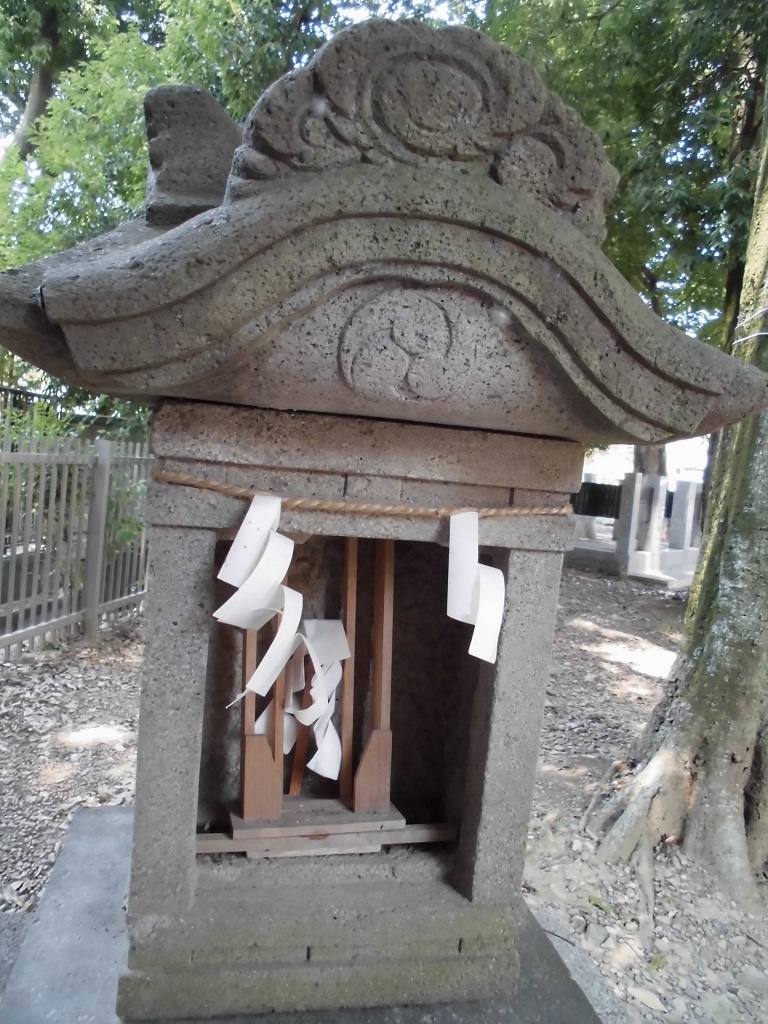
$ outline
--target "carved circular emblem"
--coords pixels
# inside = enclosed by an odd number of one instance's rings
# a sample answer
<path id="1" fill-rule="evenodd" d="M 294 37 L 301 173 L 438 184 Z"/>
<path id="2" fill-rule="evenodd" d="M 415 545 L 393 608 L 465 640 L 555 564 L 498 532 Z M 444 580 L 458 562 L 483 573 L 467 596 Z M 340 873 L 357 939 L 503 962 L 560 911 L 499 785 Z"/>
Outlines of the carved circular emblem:
<path id="1" fill-rule="evenodd" d="M 339 363 L 344 380 L 352 390 L 369 397 L 405 400 L 444 400 L 462 389 L 472 366 L 474 353 L 464 350 L 456 327 L 438 301 L 416 290 L 398 288 L 379 294 L 356 309 L 345 325 L 339 345 Z"/>

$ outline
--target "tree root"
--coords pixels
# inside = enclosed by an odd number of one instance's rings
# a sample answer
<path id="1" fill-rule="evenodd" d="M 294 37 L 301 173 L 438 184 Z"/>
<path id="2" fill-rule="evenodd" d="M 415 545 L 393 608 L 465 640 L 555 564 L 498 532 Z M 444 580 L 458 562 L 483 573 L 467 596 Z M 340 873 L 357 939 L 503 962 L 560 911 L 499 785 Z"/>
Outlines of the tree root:
<path id="1" fill-rule="evenodd" d="M 643 945 L 648 945 L 652 942 L 654 934 L 654 914 L 655 904 L 654 881 L 653 852 L 652 846 L 647 836 L 643 836 L 638 843 L 633 858 L 633 862 L 637 879 L 639 883 L 640 905 L 638 920 L 638 936 Z"/>
<path id="2" fill-rule="evenodd" d="M 579 824 L 579 831 L 584 832 L 588 830 L 590 819 L 598 803 L 607 793 L 615 775 L 619 773 L 622 769 L 626 770 L 626 762 L 622 761 L 614 761 L 601 778 L 598 784 L 587 808 L 581 818 Z"/>
<path id="3" fill-rule="evenodd" d="M 681 762 L 669 751 L 663 749 L 657 752 L 635 779 L 611 798 L 603 809 L 595 827 L 601 833 L 607 829 L 607 833 L 598 850 L 598 858 L 607 861 L 630 858 L 644 837 L 648 837 L 652 847 L 665 836 L 679 832 L 678 825 L 684 814 L 684 809 L 681 805 L 680 794 L 684 791 Z"/>
<path id="4" fill-rule="evenodd" d="M 653 929 L 653 848 L 662 841 L 681 836 L 686 854 L 710 871 L 733 899 L 749 910 L 754 910 L 757 891 L 749 842 L 762 843 L 768 833 L 768 810 L 748 833 L 744 818 L 745 796 L 743 778 L 744 766 L 737 761 L 709 765 L 705 775 L 698 766 L 699 774 L 689 753 L 681 754 L 679 747 L 661 746 L 634 778 L 617 789 L 615 779 L 623 762 L 615 762 L 603 778 L 580 823 L 582 830 L 603 837 L 597 851 L 598 859 L 604 861 L 631 860 L 635 866 L 641 888 L 643 901 L 641 926 L 645 932 Z M 758 794 L 768 800 L 768 783 L 762 770 L 753 781 L 752 804 Z M 612 782 L 615 792 L 599 804 Z"/>
<path id="5" fill-rule="evenodd" d="M 749 860 L 754 870 L 761 873 L 768 873 L 768 727 L 764 727 L 757 736 L 750 780 L 747 789 L 747 800 L 748 812 L 746 818 L 746 825 Z"/>

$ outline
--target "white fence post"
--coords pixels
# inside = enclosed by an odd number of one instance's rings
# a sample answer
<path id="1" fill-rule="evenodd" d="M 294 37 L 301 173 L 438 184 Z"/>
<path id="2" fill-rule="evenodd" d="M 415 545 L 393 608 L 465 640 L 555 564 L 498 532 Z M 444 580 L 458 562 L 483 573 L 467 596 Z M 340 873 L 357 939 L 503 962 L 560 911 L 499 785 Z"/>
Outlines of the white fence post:
<path id="1" fill-rule="evenodd" d="M 112 445 L 109 441 L 99 440 L 96 445 L 96 460 L 93 473 L 93 486 L 88 516 L 87 537 L 85 559 L 84 626 L 86 640 L 90 643 L 97 641 L 99 620 L 99 610 L 104 559 L 105 537 Z"/>

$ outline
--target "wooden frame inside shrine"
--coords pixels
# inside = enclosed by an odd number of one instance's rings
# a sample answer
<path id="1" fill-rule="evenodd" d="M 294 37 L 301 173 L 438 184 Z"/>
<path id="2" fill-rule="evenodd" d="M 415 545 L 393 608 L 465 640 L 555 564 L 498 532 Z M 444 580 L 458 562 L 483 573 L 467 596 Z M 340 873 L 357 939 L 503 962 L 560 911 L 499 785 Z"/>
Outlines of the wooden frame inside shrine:
<path id="1" fill-rule="evenodd" d="M 257 694 L 247 691 L 241 702 L 240 797 L 238 810 L 230 812 L 231 834 L 204 832 L 197 836 L 197 853 L 244 853 L 249 857 L 286 857 L 306 855 L 375 852 L 388 845 L 442 842 L 456 839 L 459 828 L 453 824 L 407 824 L 404 816 L 391 804 L 392 736 L 390 725 L 392 678 L 395 540 L 375 540 L 375 554 L 370 706 L 370 732 L 356 769 L 353 762 L 354 720 L 355 650 L 358 579 L 358 537 L 346 537 L 345 548 L 342 618 L 351 654 L 343 666 L 341 697 L 339 704 L 341 752 L 338 798 L 332 799 L 301 795 L 309 737 L 309 726 L 299 724 L 287 794 L 283 740 L 286 669 L 281 670 L 273 687 L 275 708 L 269 736 L 256 733 Z M 242 630 L 241 674 L 243 690 L 258 664 L 258 635 L 256 630 Z M 303 696 L 304 706 L 308 707 L 312 668 L 308 670 Z"/>

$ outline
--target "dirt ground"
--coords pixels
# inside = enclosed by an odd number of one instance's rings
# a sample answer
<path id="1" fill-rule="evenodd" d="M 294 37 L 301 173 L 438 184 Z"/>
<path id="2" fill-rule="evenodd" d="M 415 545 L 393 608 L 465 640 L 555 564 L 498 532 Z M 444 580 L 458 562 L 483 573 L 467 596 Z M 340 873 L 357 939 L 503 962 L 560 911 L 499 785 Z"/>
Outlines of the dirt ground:
<path id="1" fill-rule="evenodd" d="M 595 854 L 596 840 L 579 822 L 607 767 L 626 756 L 661 691 L 661 682 L 673 661 L 684 614 L 684 602 L 658 589 L 568 570 L 563 579 L 553 663 L 547 693 L 538 780 L 535 792 L 524 887 L 532 903 L 549 907 L 573 927 L 573 942 L 589 954 L 634 1021 L 665 1021 L 671 1024 L 761 1024 L 768 1019 L 768 936 L 764 902 L 748 917 L 717 891 L 709 877 L 692 865 L 674 845 L 656 852 L 651 893 L 634 865 L 602 865 Z M 110 634 L 93 650 L 73 641 L 0 667 L 0 983 L 36 906 L 76 807 L 132 801 L 141 649 L 138 627 L 125 626 Z"/>

